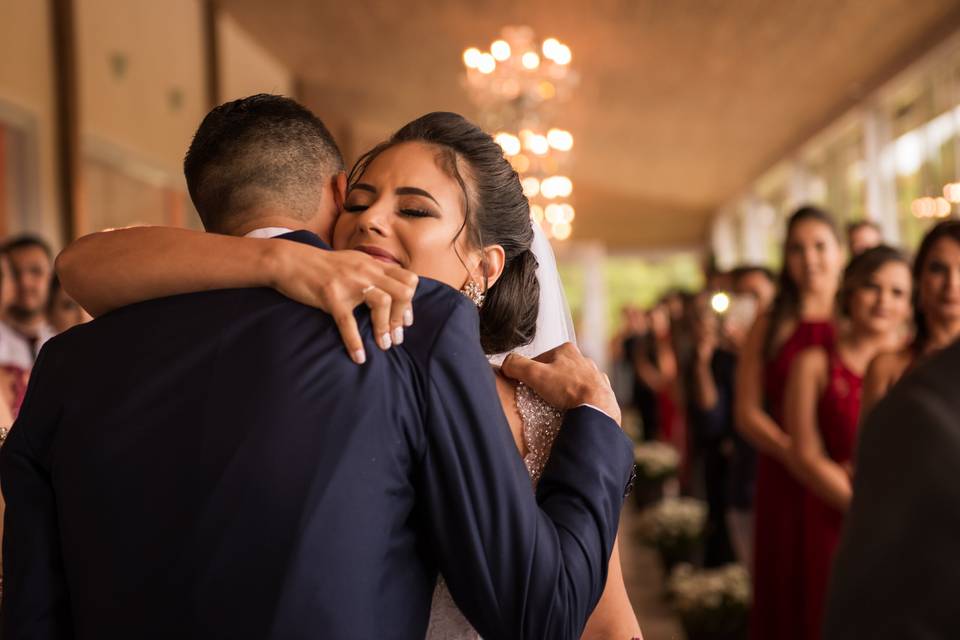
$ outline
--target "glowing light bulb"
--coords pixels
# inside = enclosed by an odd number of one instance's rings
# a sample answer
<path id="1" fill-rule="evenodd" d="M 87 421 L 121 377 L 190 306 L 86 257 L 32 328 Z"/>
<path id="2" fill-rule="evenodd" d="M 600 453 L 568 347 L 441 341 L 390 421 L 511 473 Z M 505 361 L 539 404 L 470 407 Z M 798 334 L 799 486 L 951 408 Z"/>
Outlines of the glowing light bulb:
<path id="1" fill-rule="evenodd" d="M 553 61 L 560 65 L 568 65 L 572 60 L 572 52 L 566 45 L 560 44 L 556 50 L 553 57 Z"/>
<path id="2" fill-rule="evenodd" d="M 550 179 L 553 181 L 554 186 L 553 188 L 558 197 L 568 197 L 571 195 L 573 188 L 572 182 L 567 176 L 555 176 Z"/>
<path id="3" fill-rule="evenodd" d="M 496 60 L 490 53 L 483 53 L 480 57 L 477 68 L 482 74 L 491 74 L 496 68 Z"/>
<path id="4" fill-rule="evenodd" d="M 727 312 L 730 307 L 731 300 L 728 294 L 723 292 L 717 292 L 711 298 L 710 303 L 713 310 L 719 314 L 723 314 Z"/>
<path id="5" fill-rule="evenodd" d="M 530 51 L 523 54 L 521 61 L 524 67 L 529 70 L 534 70 L 538 68 L 540 64 L 540 57 L 534 52 Z"/>
<path id="6" fill-rule="evenodd" d="M 547 38 L 542 45 L 542 53 L 545 58 L 553 60 L 559 47 L 561 46 L 560 42 L 555 38 Z"/>
<path id="7" fill-rule="evenodd" d="M 552 129 L 548 131 L 547 140 L 552 148 L 562 151 L 568 151 L 572 149 L 573 143 L 573 137 L 570 132 L 558 129 Z"/>
<path id="8" fill-rule="evenodd" d="M 496 60 L 502 62 L 508 59 L 511 55 L 511 49 L 509 44 L 503 40 L 498 40 L 491 44 L 491 53 Z"/>
<path id="9" fill-rule="evenodd" d="M 546 206 L 545 211 L 545 217 L 547 221 L 552 224 L 555 224 L 563 222 L 563 213 L 562 206 L 554 203 Z"/>
<path id="10" fill-rule="evenodd" d="M 544 210 L 542 206 L 537 204 L 530 205 L 530 210 L 531 218 L 539 224 L 544 221 Z"/>
<path id="11" fill-rule="evenodd" d="M 572 231 L 572 227 L 569 223 L 559 222 L 551 225 L 552 235 L 558 240 L 562 241 L 568 239 L 571 235 Z"/>
<path id="12" fill-rule="evenodd" d="M 935 212 L 936 217 L 948 217 L 951 212 L 951 204 L 946 198 L 939 197 L 934 200 Z"/>
<path id="13" fill-rule="evenodd" d="M 527 149 L 536 155 L 546 155 L 549 151 L 549 144 L 545 136 L 537 134 L 535 134 L 528 137 L 525 143 Z"/>
<path id="14" fill-rule="evenodd" d="M 552 176 L 541 180 L 540 190 L 543 197 L 547 199 L 553 199 L 557 197 L 556 184 Z"/>
<path id="15" fill-rule="evenodd" d="M 567 223 L 572 223 L 575 217 L 575 211 L 573 207 L 569 203 L 565 203 L 560 205 L 561 209 L 561 221 Z"/>
<path id="16" fill-rule="evenodd" d="M 506 156 L 515 156 L 521 152 L 521 144 L 519 138 L 511 134 L 503 132 L 499 132 L 494 138 L 497 143 L 501 146 Z"/>
<path id="17" fill-rule="evenodd" d="M 469 68 L 475 69 L 479 67 L 481 56 L 482 55 L 479 49 L 471 47 L 465 50 L 463 56 L 464 64 Z"/>
<path id="18" fill-rule="evenodd" d="M 535 177 L 525 177 L 521 182 L 524 194 L 527 198 L 531 198 L 540 194 L 540 181 Z"/>
<path id="19" fill-rule="evenodd" d="M 946 184 L 943 189 L 943 195 L 946 200 L 953 203 L 960 203 L 960 182 Z"/>

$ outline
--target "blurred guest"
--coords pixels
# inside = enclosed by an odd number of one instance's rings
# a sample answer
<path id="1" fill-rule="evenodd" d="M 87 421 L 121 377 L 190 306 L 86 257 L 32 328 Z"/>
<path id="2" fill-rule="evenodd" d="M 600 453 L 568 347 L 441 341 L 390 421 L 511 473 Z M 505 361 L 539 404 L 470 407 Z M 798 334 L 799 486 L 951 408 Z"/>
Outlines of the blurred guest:
<path id="1" fill-rule="evenodd" d="M 10 427 L 25 394 L 29 374 L 34 358 L 27 342 L 4 322 L 0 320 L 0 428 Z M 6 312 L 13 303 L 16 295 L 16 286 L 10 266 L 9 259 L 5 253 L 0 253 L 0 317 L 6 317 Z"/>
<path id="2" fill-rule="evenodd" d="M 729 271 L 725 271 L 721 270 L 711 263 L 705 269 L 705 280 L 706 284 L 705 289 L 709 291 L 719 292 L 720 291 L 728 291 L 732 288 L 733 278 L 733 274 Z"/>
<path id="3" fill-rule="evenodd" d="M 624 343 L 625 352 L 630 361 L 633 378 L 633 405 L 641 417 L 642 438 L 647 441 L 656 439 L 659 433 L 660 416 L 656 389 L 651 386 L 659 383 L 658 358 L 654 339 L 651 334 L 648 314 L 638 309 L 631 309 L 631 326 L 634 330 Z"/>
<path id="4" fill-rule="evenodd" d="M 884 241 L 880 227 L 875 223 L 866 219 L 851 223 L 847 227 L 847 234 L 848 248 L 851 258 L 856 256 L 871 248 L 878 246 Z"/>
<path id="5" fill-rule="evenodd" d="M 792 474 L 793 462 L 791 437 L 783 430 L 783 392 L 789 370 L 797 354 L 809 347 L 832 344 L 834 340 L 834 303 L 842 262 L 840 240 L 832 218 L 825 212 L 815 207 L 802 207 L 789 218 L 784 246 L 784 266 L 780 275 L 778 292 L 769 312 L 757 319 L 749 333 L 738 364 L 735 406 L 736 423 L 742 434 L 759 451 L 755 503 L 754 573 L 754 602 L 751 613 L 751 637 L 757 640 L 788 640 L 801 638 L 802 618 L 801 514 L 803 490 Z"/>
<path id="6" fill-rule="evenodd" d="M 734 560 L 726 522 L 728 458 L 732 444 L 730 438 L 733 431 L 733 392 L 736 357 L 736 347 L 722 338 L 719 316 L 711 306 L 711 292 L 707 291 L 697 297 L 691 307 L 696 349 L 690 384 L 690 399 L 688 411 L 692 450 L 696 452 L 695 459 L 701 469 L 708 512 L 704 551 L 704 566 L 709 567 L 720 566 Z"/>
<path id="7" fill-rule="evenodd" d="M 960 343 L 955 343 L 916 365 L 864 421 L 858 446 L 852 500 L 831 577 L 824 622 L 825 640 L 946 640 L 960 637 L 960 610 L 955 602 L 960 589 L 960 554 L 956 553 L 960 532 L 960 484 L 956 481 L 960 464 L 960 400 L 956 382 L 960 377 Z"/>
<path id="8" fill-rule="evenodd" d="M 735 268 L 732 272 L 732 283 L 734 294 L 741 296 L 748 296 L 754 300 L 759 310 L 766 310 L 773 301 L 777 291 L 774 274 L 766 267 L 754 265 L 746 265 Z"/>
<path id="9" fill-rule="evenodd" d="M 0 429 L 8 428 L 12 425 L 14 416 L 13 410 L 18 394 L 22 392 L 21 386 L 25 388 L 26 375 L 21 375 L 18 369 L 11 370 L 3 363 L 18 359 L 11 351 L 18 340 L 11 341 L 10 337 L 5 335 L 9 330 L 0 323 Z M 8 258 L 0 252 L 0 317 L 13 301 L 13 281 Z"/>
<path id="10" fill-rule="evenodd" d="M 734 427 L 735 423 L 731 414 L 729 431 L 730 449 L 728 465 L 727 522 L 730 540 L 738 560 L 752 571 L 754 525 L 753 508 L 756 474 L 756 451 Z M 766 313 L 776 294 L 775 276 L 768 268 L 754 265 L 744 265 L 732 271 L 734 297 L 724 318 L 723 331 L 727 342 L 738 356 L 743 346 L 748 331 L 758 316 Z M 726 382 L 731 386 L 731 409 L 735 405 L 733 388 L 735 377 Z"/>
<path id="11" fill-rule="evenodd" d="M 867 250 L 854 258 L 845 270 L 838 303 L 840 316 L 845 320 L 841 334 L 834 345 L 818 345 L 805 350 L 796 357 L 789 375 L 784 406 L 785 427 L 790 435 L 800 480 L 806 488 L 803 507 L 803 548 L 805 625 L 804 636 L 811 640 L 820 639 L 823 608 L 834 553 L 839 540 L 843 518 L 851 500 L 854 450 L 857 432 L 863 374 L 871 360 L 882 350 L 898 347 L 903 325 L 910 319 L 911 271 L 906 258 L 895 249 L 881 245 Z"/>
<path id="12" fill-rule="evenodd" d="M 48 319 L 56 333 L 60 333 L 80 324 L 90 321 L 92 317 L 62 288 L 58 277 L 54 276 L 51 282 L 48 306 Z"/>
<path id="13" fill-rule="evenodd" d="M 864 381 L 862 412 L 865 416 L 906 371 L 925 358 L 955 341 L 960 335 L 960 220 L 946 220 L 931 228 L 922 241 L 914 262 L 913 272 L 914 284 L 914 321 L 915 337 L 907 347 L 896 351 L 879 355 L 871 364 Z"/>
<path id="14" fill-rule="evenodd" d="M 3 322 L 26 342 L 31 354 L 30 367 L 43 343 L 56 333 L 46 317 L 53 267 L 53 256 L 51 248 L 45 241 L 35 236 L 23 235 L 8 241 L 2 251 L 9 258 L 14 286 L 14 293 L 12 302 L 5 312 Z"/>
<path id="15" fill-rule="evenodd" d="M 664 305 L 658 304 L 651 309 L 647 316 L 648 328 L 647 339 L 642 342 L 634 355 L 635 372 L 638 380 L 637 390 L 642 392 L 645 402 L 652 398 L 656 410 L 650 425 L 644 425 L 644 439 L 649 440 L 659 438 L 669 441 L 676 435 L 672 429 L 676 418 L 676 406 L 673 399 L 673 386 L 677 377 L 677 364 L 671 341 L 669 313 Z"/>

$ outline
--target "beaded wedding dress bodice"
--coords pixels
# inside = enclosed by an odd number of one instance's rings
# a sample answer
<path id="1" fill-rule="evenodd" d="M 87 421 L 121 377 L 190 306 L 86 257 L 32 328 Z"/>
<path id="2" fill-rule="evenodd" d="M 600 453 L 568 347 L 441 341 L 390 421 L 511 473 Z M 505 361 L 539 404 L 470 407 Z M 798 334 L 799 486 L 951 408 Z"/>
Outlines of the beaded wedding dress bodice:
<path id="1" fill-rule="evenodd" d="M 535 487 L 548 459 L 552 446 L 561 426 L 562 412 L 549 405 L 530 388 L 521 383 L 516 386 L 516 406 L 521 419 L 523 440 L 527 450 L 524 461 Z M 457 607 L 441 576 L 434 593 L 426 640 L 477 640 L 481 637 L 472 627 Z"/>

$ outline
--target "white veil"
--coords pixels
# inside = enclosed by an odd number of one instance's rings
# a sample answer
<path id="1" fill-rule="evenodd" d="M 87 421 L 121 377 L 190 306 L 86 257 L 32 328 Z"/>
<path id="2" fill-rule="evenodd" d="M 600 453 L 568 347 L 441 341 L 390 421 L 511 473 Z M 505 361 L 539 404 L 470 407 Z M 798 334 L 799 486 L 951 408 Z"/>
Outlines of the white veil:
<path id="1" fill-rule="evenodd" d="M 577 342 L 571 313 L 564 292 L 554 253 L 549 241 L 539 224 L 532 222 L 534 236 L 530 248 L 538 263 L 536 274 L 540 288 L 538 317 L 535 336 L 532 342 L 512 350 L 512 352 L 531 358 L 567 342 Z M 510 352 L 488 356 L 488 360 L 498 367 Z"/>

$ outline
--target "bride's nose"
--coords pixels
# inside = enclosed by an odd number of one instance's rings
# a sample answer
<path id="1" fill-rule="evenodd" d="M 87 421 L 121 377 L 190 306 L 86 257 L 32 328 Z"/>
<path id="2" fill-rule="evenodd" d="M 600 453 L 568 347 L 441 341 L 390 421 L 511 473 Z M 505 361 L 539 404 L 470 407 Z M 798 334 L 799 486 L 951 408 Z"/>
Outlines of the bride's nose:
<path id="1" fill-rule="evenodd" d="M 390 231 L 390 221 L 392 213 L 390 205 L 386 203 L 378 201 L 362 212 L 358 220 L 358 227 L 363 233 L 385 237 L 389 235 Z"/>

